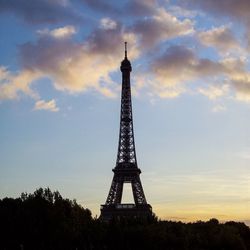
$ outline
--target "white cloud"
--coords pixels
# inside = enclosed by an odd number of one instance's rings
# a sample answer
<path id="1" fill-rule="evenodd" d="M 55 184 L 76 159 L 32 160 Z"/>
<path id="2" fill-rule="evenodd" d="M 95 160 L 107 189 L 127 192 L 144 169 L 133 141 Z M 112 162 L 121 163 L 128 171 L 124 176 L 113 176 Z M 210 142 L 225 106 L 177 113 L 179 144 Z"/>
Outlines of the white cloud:
<path id="1" fill-rule="evenodd" d="M 40 100 L 35 103 L 34 110 L 45 110 L 53 112 L 58 112 L 59 110 L 60 109 L 56 106 L 56 102 L 53 98 L 52 100 L 45 102 L 47 101 L 41 100 Z"/>
<path id="2" fill-rule="evenodd" d="M 74 26 L 69 25 L 67 26 L 63 26 L 65 27 L 58 28 L 51 30 L 45 29 L 36 31 L 39 33 L 37 34 L 43 35 L 50 36 L 57 39 L 69 38 L 70 37 L 77 32 Z"/>
<path id="3" fill-rule="evenodd" d="M 199 88 L 198 91 L 200 93 L 203 95 L 207 96 L 209 99 L 213 99 L 212 100 L 222 96 L 228 95 L 227 94 L 229 91 L 229 86 L 225 84 L 221 86 L 217 85 L 218 86 L 212 85 L 211 85 L 207 88 Z"/>
<path id="4" fill-rule="evenodd" d="M 171 6 L 167 9 L 171 12 L 171 14 L 177 17 L 179 17 L 184 18 L 182 17 L 195 18 L 193 17 L 197 16 L 198 12 L 191 10 L 185 8 L 180 6 L 174 5 L 176 6 Z"/>
<path id="5" fill-rule="evenodd" d="M 117 23 L 113 20 L 107 17 L 108 18 L 102 18 L 100 21 L 101 28 L 105 29 L 106 30 L 112 29 L 111 30 L 116 28 L 117 27 Z"/>

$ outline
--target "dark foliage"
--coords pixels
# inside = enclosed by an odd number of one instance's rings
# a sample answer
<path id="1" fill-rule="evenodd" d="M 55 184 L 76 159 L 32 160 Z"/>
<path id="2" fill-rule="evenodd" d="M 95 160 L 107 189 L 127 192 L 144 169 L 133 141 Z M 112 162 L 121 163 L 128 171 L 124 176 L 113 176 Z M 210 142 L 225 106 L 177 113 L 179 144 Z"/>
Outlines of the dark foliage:
<path id="1" fill-rule="evenodd" d="M 90 210 L 85 209 L 74 201 L 62 198 L 59 192 L 51 192 L 49 188 L 44 189 L 40 188 L 32 194 L 23 193 L 20 198 L 15 199 L 11 198 L 5 198 L 0 201 L 0 225 L 1 229 L 0 246 L 1 250 L 17 249 L 44 250 L 74 250 L 78 249 L 101 250 L 130 250 L 134 249 L 151 250 L 178 250 L 250 250 L 250 228 L 243 223 L 235 222 L 229 222 L 221 224 L 215 219 L 205 222 L 188 223 L 165 221 L 160 221 L 155 218 L 149 221 L 135 220 L 114 220 L 109 223 L 102 222 L 95 218 L 92 218 Z"/>

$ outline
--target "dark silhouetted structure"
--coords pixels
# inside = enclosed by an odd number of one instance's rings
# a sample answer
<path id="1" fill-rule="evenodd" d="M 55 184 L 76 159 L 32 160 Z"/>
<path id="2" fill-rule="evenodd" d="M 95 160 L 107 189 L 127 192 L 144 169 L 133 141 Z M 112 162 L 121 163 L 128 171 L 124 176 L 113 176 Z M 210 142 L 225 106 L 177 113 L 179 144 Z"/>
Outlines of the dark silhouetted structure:
<path id="1" fill-rule="evenodd" d="M 116 165 L 113 170 L 114 174 L 111 186 L 105 205 L 101 205 L 101 219 L 105 220 L 109 220 L 113 218 L 122 217 L 146 218 L 152 216 L 152 210 L 151 205 L 148 204 L 145 197 L 140 179 L 140 175 L 141 171 L 137 165 L 134 137 L 133 127 L 132 106 L 131 97 L 130 74 L 132 70 L 131 64 L 127 57 L 127 45 L 125 41 L 125 57 L 121 64 L 120 69 L 122 73 L 122 86 L 121 103 L 120 128 L 118 150 Z M 134 204 L 122 204 L 123 183 L 131 183 L 134 201 Z"/>
<path id="2" fill-rule="evenodd" d="M 97 219 L 91 216 L 91 211 L 81 206 L 74 200 L 63 198 L 58 191 L 53 192 L 48 188 L 39 188 L 32 194 L 22 193 L 20 197 L 16 198 L 7 198 L 0 199 L 0 221 L 1 225 L 0 242 L 0 250 L 96 250 L 136 250 L 140 249 L 147 250 L 234 250 L 250 250 L 250 228 L 241 222 L 235 222 L 231 221 L 223 223 L 214 218 L 206 222 L 198 221 L 194 223 L 187 223 L 158 220 L 140 220 L 128 219 L 114 220 L 110 223 L 101 222 Z"/>

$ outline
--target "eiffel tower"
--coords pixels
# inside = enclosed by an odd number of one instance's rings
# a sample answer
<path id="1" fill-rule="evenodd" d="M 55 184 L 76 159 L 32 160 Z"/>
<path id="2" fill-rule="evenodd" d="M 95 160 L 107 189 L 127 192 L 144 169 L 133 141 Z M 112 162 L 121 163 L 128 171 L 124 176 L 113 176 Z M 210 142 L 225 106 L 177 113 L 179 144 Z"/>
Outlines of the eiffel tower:
<path id="1" fill-rule="evenodd" d="M 147 202 L 143 190 L 140 178 L 141 171 L 137 165 L 134 137 L 133 127 L 132 106 L 131 97 L 130 74 L 132 70 L 131 64 L 127 57 L 127 44 L 125 41 L 125 57 L 121 64 L 120 69 L 122 73 L 122 84 L 121 103 L 120 126 L 118 149 L 116 164 L 115 168 L 113 169 L 114 175 L 108 196 L 105 205 L 101 205 L 101 213 L 100 218 L 104 220 L 109 220 L 113 218 L 128 217 L 137 218 L 148 217 L 152 216 L 152 207 Z M 132 204 L 121 203 L 124 183 L 130 183 L 132 188 L 134 203 Z"/>

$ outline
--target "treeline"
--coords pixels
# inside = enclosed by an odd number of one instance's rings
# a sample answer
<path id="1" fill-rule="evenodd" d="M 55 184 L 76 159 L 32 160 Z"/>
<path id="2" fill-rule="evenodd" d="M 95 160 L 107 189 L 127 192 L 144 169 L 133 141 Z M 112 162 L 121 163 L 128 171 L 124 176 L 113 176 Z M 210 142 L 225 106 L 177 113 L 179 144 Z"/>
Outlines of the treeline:
<path id="1" fill-rule="evenodd" d="M 125 220 L 113 221 L 109 223 L 102 222 L 96 218 L 92 218 L 90 210 L 84 208 L 74 200 L 65 199 L 57 192 L 51 192 L 49 188 L 44 189 L 40 188 L 32 194 L 23 193 L 20 198 L 15 199 L 11 198 L 5 198 L 0 201 L 0 249 L 5 250 L 14 249 L 29 250 L 79 250 L 83 249 L 90 250 L 133 250 L 131 249 L 141 250 L 153 249 L 176 250 L 250 250 L 250 228 L 243 223 L 235 222 L 228 222 L 221 224 L 215 219 L 205 222 L 188 223 L 165 221 L 160 221 L 155 218 L 150 220 L 145 221 Z"/>

